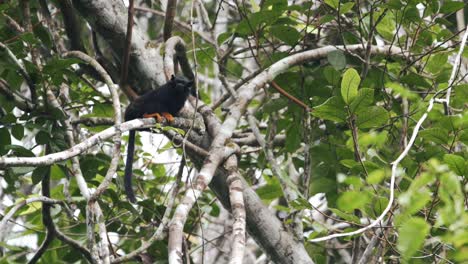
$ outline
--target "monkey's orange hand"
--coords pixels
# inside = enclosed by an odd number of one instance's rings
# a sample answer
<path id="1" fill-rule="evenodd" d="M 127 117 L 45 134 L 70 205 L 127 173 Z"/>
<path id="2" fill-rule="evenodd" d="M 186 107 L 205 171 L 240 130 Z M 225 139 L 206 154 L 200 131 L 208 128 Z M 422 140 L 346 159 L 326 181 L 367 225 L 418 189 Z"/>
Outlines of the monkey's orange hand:
<path id="1" fill-rule="evenodd" d="M 162 123 L 163 120 L 160 114 L 158 113 L 146 114 L 146 113 L 142 116 L 145 118 L 153 118 L 151 117 L 155 118 L 158 123 Z M 164 113 L 163 114 L 164 116 Z"/>
<path id="2" fill-rule="evenodd" d="M 169 113 L 167 112 L 163 112 L 162 114 L 170 124 L 171 123 L 174 121 L 174 117 Z"/>

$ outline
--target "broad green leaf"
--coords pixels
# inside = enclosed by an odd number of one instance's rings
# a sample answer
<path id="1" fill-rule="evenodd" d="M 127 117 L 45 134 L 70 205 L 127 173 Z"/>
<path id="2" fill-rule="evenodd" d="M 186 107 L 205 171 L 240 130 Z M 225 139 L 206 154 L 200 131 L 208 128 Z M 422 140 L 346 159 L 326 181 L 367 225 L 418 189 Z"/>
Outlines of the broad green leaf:
<path id="1" fill-rule="evenodd" d="M 65 172 L 62 167 L 56 164 L 52 164 L 54 165 L 51 165 L 51 169 L 50 174 L 51 172 L 51 178 L 54 180 L 59 180 L 67 178 Z"/>
<path id="2" fill-rule="evenodd" d="M 47 74 L 53 74 L 57 72 L 58 72 L 62 73 L 64 69 L 68 69 L 71 65 L 76 64 L 82 62 L 82 61 L 76 58 L 63 58 L 55 57 L 50 60 L 46 64 L 43 69 L 43 72 Z"/>
<path id="3" fill-rule="evenodd" d="M 40 201 L 36 202 L 33 202 L 26 205 L 26 209 L 17 215 L 25 216 L 23 215 L 26 215 L 31 214 L 41 209 L 42 207 L 42 202 L 38 202 Z"/>
<path id="4" fill-rule="evenodd" d="M 442 202 L 443 202 L 443 206 L 437 212 L 437 217 L 436 226 L 441 226 L 445 225 L 449 226 L 455 223 L 461 216 L 466 211 L 464 207 L 464 198 L 462 190 L 462 184 L 459 177 L 452 174 L 446 173 L 441 176 L 440 181 L 439 196 Z"/>
<path id="5" fill-rule="evenodd" d="M 12 150 L 16 156 L 25 157 L 32 157 L 36 156 L 34 154 L 31 150 L 27 149 L 22 146 L 12 144 L 14 145 L 7 145 L 5 146 L 5 150 Z"/>
<path id="6" fill-rule="evenodd" d="M 367 183 L 372 184 L 378 184 L 384 180 L 386 175 L 386 174 L 385 170 L 381 169 L 377 170 L 375 170 L 369 173 L 366 179 Z"/>
<path id="7" fill-rule="evenodd" d="M 11 137 L 9 132 L 7 128 L 5 127 L 0 127 L 0 155 L 6 154 L 5 151 L 5 146 L 11 144 Z"/>
<path id="8" fill-rule="evenodd" d="M 347 2 L 349 3 L 345 3 L 340 6 L 340 10 L 339 10 L 341 15 L 342 15 L 350 11 L 354 5 L 354 3 L 352 2 Z"/>
<path id="9" fill-rule="evenodd" d="M 276 198 L 281 197 L 283 194 L 280 186 L 278 181 L 276 180 L 272 181 L 272 182 L 257 189 L 257 193 L 262 200 L 272 200 Z"/>
<path id="10" fill-rule="evenodd" d="M 33 171 L 36 168 L 34 167 L 27 167 L 21 166 L 23 167 L 15 167 L 11 168 L 11 170 L 14 174 L 15 175 L 15 179 L 17 179 L 16 175 L 17 176 L 24 175 L 29 173 Z"/>
<path id="11" fill-rule="evenodd" d="M 403 7 L 403 3 L 399 0 L 390 0 L 384 5 L 386 6 L 390 9 L 398 10 L 402 8 Z"/>
<path id="12" fill-rule="evenodd" d="M 353 114 L 357 109 L 363 109 L 361 108 L 367 107 L 373 103 L 374 99 L 374 89 L 367 88 L 363 88 L 359 90 L 357 95 L 350 105 L 350 110 Z"/>
<path id="13" fill-rule="evenodd" d="M 288 101 L 284 98 L 280 97 L 280 98 L 270 100 L 265 103 L 262 108 L 263 112 L 270 114 L 270 113 L 275 112 L 286 107 L 288 105 Z"/>
<path id="14" fill-rule="evenodd" d="M 312 111 L 312 114 L 317 117 L 322 119 L 329 120 L 337 122 L 344 122 L 346 119 L 346 113 L 344 109 L 344 103 L 341 98 L 337 96 L 330 97 L 327 101 L 320 105 L 314 108 L 314 111 Z"/>
<path id="15" fill-rule="evenodd" d="M 329 208 L 330 212 L 331 211 L 338 216 L 343 219 L 347 221 L 348 221 L 360 224 L 360 219 L 356 215 L 343 212 L 338 209 L 333 208 Z"/>
<path id="16" fill-rule="evenodd" d="M 408 214 L 414 214 L 416 213 L 424 207 L 431 199 L 431 194 L 427 188 L 425 187 L 419 189 L 411 188 L 406 192 L 400 195 L 398 199 L 400 204 L 403 206 Z"/>
<path id="17" fill-rule="evenodd" d="M 339 197 L 337 201 L 338 208 L 343 211 L 348 212 L 353 212 L 354 209 L 362 209 L 366 206 L 365 205 L 369 203 L 370 199 L 366 192 L 352 191 L 349 191 L 342 193 Z"/>
<path id="18" fill-rule="evenodd" d="M 44 177 L 48 172 L 49 174 L 49 166 L 41 166 L 39 167 L 35 168 L 32 174 L 32 182 L 34 185 L 39 183 Z"/>
<path id="19" fill-rule="evenodd" d="M 50 134 L 46 132 L 41 130 L 36 134 L 35 139 L 36 143 L 41 145 L 49 143 L 50 139 Z"/>
<path id="20" fill-rule="evenodd" d="M 356 125 L 360 128 L 364 128 L 379 127 L 387 123 L 389 116 L 388 112 L 383 107 L 379 106 L 372 106 L 367 108 L 361 109 L 356 113 L 357 117 L 356 121 Z"/>
<path id="21" fill-rule="evenodd" d="M 341 164 L 344 166 L 348 168 L 351 168 L 359 164 L 358 162 L 353 159 L 343 159 L 345 160 L 341 160 L 340 163 Z"/>
<path id="22" fill-rule="evenodd" d="M 327 14 L 327 15 L 322 16 L 319 20 L 320 25 L 321 24 L 325 24 L 330 22 L 334 20 L 335 18 L 335 16 Z"/>
<path id="23" fill-rule="evenodd" d="M 464 1 L 457 2 L 459 1 L 455 1 L 447 0 L 449 1 L 444 1 L 444 3 L 440 10 L 441 13 L 443 13 L 447 14 L 455 12 L 465 7 L 465 3 L 462 2 Z"/>
<path id="24" fill-rule="evenodd" d="M 452 97 L 451 102 L 452 103 L 454 108 L 463 108 L 465 103 L 468 101 L 468 84 L 459 84 L 461 85 L 454 86 L 453 89 L 456 93 L 456 96 Z"/>
<path id="25" fill-rule="evenodd" d="M 401 78 L 401 80 L 402 82 L 407 84 L 411 87 L 412 86 L 418 86 L 424 88 L 431 88 L 431 83 L 424 77 L 418 74 L 411 72 Z"/>
<path id="26" fill-rule="evenodd" d="M 348 106 L 358 94 L 358 89 L 361 79 L 358 73 L 355 69 L 351 68 L 344 73 L 343 78 L 341 84 L 341 94 L 344 101 Z"/>
<path id="27" fill-rule="evenodd" d="M 440 128 L 431 128 L 420 131 L 419 135 L 426 140 L 433 142 L 437 144 L 447 144 L 447 143 L 449 139 L 449 133 L 447 130 Z"/>
<path id="28" fill-rule="evenodd" d="M 21 140 L 23 138 L 24 134 L 24 126 L 22 125 L 16 124 L 18 125 L 13 125 L 12 128 L 11 133 L 16 139 Z"/>
<path id="29" fill-rule="evenodd" d="M 94 116 L 109 117 L 113 117 L 114 110 L 113 109 L 112 105 L 106 104 L 95 104 L 93 107 L 93 114 Z"/>
<path id="30" fill-rule="evenodd" d="M 276 25 L 278 26 L 272 26 L 270 29 L 270 33 L 275 37 L 279 39 L 287 44 L 291 46 L 295 45 L 298 41 L 300 37 L 300 36 L 299 32 L 294 28 L 289 26 L 280 25 Z"/>
<path id="31" fill-rule="evenodd" d="M 463 157 L 453 154 L 445 154 L 444 157 L 444 162 L 448 165 L 450 169 L 460 176 L 464 176 L 466 172 L 467 166 L 466 168 L 466 163 Z"/>
<path id="32" fill-rule="evenodd" d="M 444 53 L 438 53 L 434 55 L 433 55 L 430 57 L 426 66 L 426 69 L 430 72 L 434 74 L 438 73 L 445 68 L 443 67 L 448 60 L 448 54 Z"/>
<path id="33" fill-rule="evenodd" d="M 323 73 L 325 78 L 329 83 L 333 85 L 337 85 L 339 83 L 340 77 L 340 73 L 330 66 L 326 66 L 323 70 Z"/>
<path id="34" fill-rule="evenodd" d="M 346 58 L 344 54 L 341 50 L 334 50 L 336 51 L 332 51 L 327 54 L 327 59 L 332 66 L 337 70 L 341 70 L 345 68 L 346 66 Z"/>
<path id="35" fill-rule="evenodd" d="M 301 138 L 301 128 L 299 123 L 294 123 L 287 129 L 286 134 L 286 140 L 285 149 L 287 152 L 294 153 L 300 146 L 302 141 Z"/>
<path id="36" fill-rule="evenodd" d="M 325 0 L 325 3 L 331 7 L 335 9 L 337 9 L 339 5 L 339 0 Z"/>
<path id="37" fill-rule="evenodd" d="M 367 148 L 370 146 L 383 147 L 387 145 L 388 141 L 388 132 L 386 131 L 379 132 L 375 131 L 370 131 L 369 133 L 361 132 L 358 139 L 359 146 L 363 148 Z M 352 139 L 351 142 L 349 143 L 352 143 Z"/>
<path id="38" fill-rule="evenodd" d="M 217 39 L 218 45 L 221 45 L 232 36 L 232 33 L 230 32 L 224 32 L 219 35 Z"/>
<path id="39" fill-rule="evenodd" d="M 398 83 L 393 82 L 389 82 L 384 85 L 389 88 L 396 94 L 398 94 L 405 98 L 412 99 L 414 99 L 418 97 L 417 95 L 411 92 L 412 91 L 408 89 Z"/>
<path id="40" fill-rule="evenodd" d="M 262 9 L 279 11 L 282 12 L 286 11 L 286 10 L 288 6 L 288 1 L 286 0 L 265 0 L 262 5 Z"/>
<path id="41" fill-rule="evenodd" d="M 398 230 L 399 235 L 398 237 L 397 248 L 402 255 L 403 259 L 407 260 L 416 254 L 418 250 L 420 250 L 424 242 L 425 238 L 428 234 L 430 227 L 423 219 L 418 217 L 414 217 L 404 222 Z"/>
<path id="42" fill-rule="evenodd" d="M 379 16 L 383 15 L 383 19 L 381 19 L 380 23 L 377 24 L 376 28 L 378 33 L 384 38 L 388 40 L 390 40 L 394 37 L 394 33 L 396 29 L 395 20 L 396 19 L 392 13 L 393 12 L 388 12 L 384 14 L 380 12 L 375 12 L 374 14 L 375 16 Z"/>

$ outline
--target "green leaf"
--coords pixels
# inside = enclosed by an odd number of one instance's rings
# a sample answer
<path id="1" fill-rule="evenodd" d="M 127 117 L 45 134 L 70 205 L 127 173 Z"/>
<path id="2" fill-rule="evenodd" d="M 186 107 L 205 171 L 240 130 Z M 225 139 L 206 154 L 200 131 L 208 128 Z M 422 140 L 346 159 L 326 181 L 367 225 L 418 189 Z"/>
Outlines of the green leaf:
<path id="1" fill-rule="evenodd" d="M 49 174 L 49 166 L 43 166 L 35 168 L 32 174 L 32 182 L 34 185 L 39 183 L 44 177 L 48 172 Z"/>
<path id="2" fill-rule="evenodd" d="M 11 144 L 11 137 L 9 132 L 7 128 L 5 127 L 1 127 L 0 130 L 0 155 L 2 155 L 6 154 L 5 150 L 5 146 Z"/>
<path id="3" fill-rule="evenodd" d="M 50 135 L 46 132 L 41 130 L 36 134 L 35 139 L 36 143 L 41 145 L 46 144 L 50 141 Z"/>
<path id="4" fill-rule="evenodd" d="M 17 179 L 16 175 L 17 176 L 19 176 L 27 174 L 31 172 L 36 168 L 34 167 L 12 167 L 11 170 L 15 176 L 15 179 Z"/>
<path id="5" fill-rule="evenodd" d="M 34 202 L 27 204 L 23 210 L 18 215 L 22 216 L 32 214 L 38 211 L 42 208 L 42 202 L 38 201 L 39 202 Z"/>
<path id="6" fill-rule="evenodd" d="M 397 248 L 400 252 L 403 257 L 403 259 L 407 260 L 413 256 L 421 248 L 428 233 L 430 229 L 430 227 L 423 219 L 418 217 L 414 217 L 404 222 L 398 230 L 399 235 L 398 237 Z"/>
<path id="7" fill-rule="evenodd" d="M 386 175 L 386 171 L 382 169 L 377 169 L 379 170 L 375 170 L 369 173 L 366 179 L 367 183 L 372 184 L 378 184 L 384 180 Z"/>
<path id="8" fill-rule="evenodd" d="M 450 169 L 458 175 L 460 176 L 464 176 L 466 172 L 466 163 L 463 157 L 453 154 L 445 154 L 443 160 L 444 158 L 444 162 L 448 165 Z"/>
<path id="9" fill-rule="evenodd" d="M 333 85 L 337 85 L 339 83 L 340 77 L 340 73 L 330 66 L 326 66 L 323 70 L 323 73 L 325 78 L 329 83 Z"/>
<path id="10" fill-rule="evenodd" d="M 353 212 L 354 209 L 362 209 L 366 206 L 365 205 L 369 203 L 370 199 L 366 192 L 352 191 L 349 191 L 342 193 L 337 200 L 337 205 L 340 210 L 347 212 Z"/>
<path id="11" fill-rule="evenodd" d="M 33 152 L 31 150 L 27 149 L 22 146 L 18 145 L 6 145 L 5 148 L 7 150 L 12 150 L 16 156 L 27 157 L 33 157 L 35 156 Z"/>
<path id="12" fill-rule="evenodd" d="M 339 5 L 339 0 L 325 0 L 325 3 L 331 7 L 335 9 L 337 9 Z"/>
<path id="13" fill-rule="evenodd" d="M 364 128 L 379 127 L 387 123 L 389 116 L 387 110 L 380 106 L 372 106 L 370 107 L 362 109 L 361 109 L 355 114 L 357 115 L 356 124 L 360 129 Z"/>
<path id="14" fill-rule="evenodd" d="M 95 116 L 108 117 L 113 117 L 114 111 L 113 106 L 109 104 L 95 104 L 93 107 L 93 113 Z"/>
<path id="15" fill-rule="evenodd" d="M 337 209 L 333 208 L 329 208 L 330 212 L 331 211 L 338 216 L 343 219 L 350 222 L 358 223 L 358 224 L 360 223 L 360 219 L 356 215 L 343 212 Z"/>
<path id="16" fill-rule="evenodd" d="M 411 73 L 409 73 L 401 78 L 401 82 L 402 82 L 409 85 L 410 86 L 416 86 L 424 88 L 431 88 L 431 85 L 428 80 L 424 77 L 418 74 L 410 72 Z"/>
<path id="17" fill-rule="evenodd" d="M 228 32 L 224 32 L 219 35 L 217 39 L 218 45 L 221 45 L 228 39 L 232 36 L 232 33 Z"/>
<path id="18" fill-rule="evenodd" d="M 17 124 L 13 126 L 11 132 L 14 137 L 19 140 L 21 140 L 23 138 L 24 134 L 24 126 L 22 125 Z"/>
<path id="19" fill-rule="evenodd" d="M 433 55 L 430 57 L 426 66 L 426 69 L 430 72 L 434 74 L 438 73 L 445 68 L 443 67 L 448 60 L 448 54 L 444 53 L 438 53 L 434 55 Z"/>
<path id="20" fill-rule="evenodd" d="M 389 88 L 396 94 L 398 94 L 405 98 L 412 99 L 416 99 L 418 96 L 415 94 L 411 92 L 412 91 L 403 86 L 398 83 L 394 82 L 389 82 L 384 85 Z"/>
<path id="21" fill-rule="evenodd" d="M 416 213 L 424 207 L 431 199 L 431 194 L 427 188 L 423 187 L 424 188 L 415 189 L 417 188 L 411 188 L 406 192 L 400 195 L 398 199 L 400 204 L 406 209 L 406 213 L 410 214 L 414 214 Z"/>
<path id="22" fill-rule="evenodd" d="M 350 106 L 350 110 L 353 114 L 357 109 L 363 109 L 361 108 L 367 107 L 373 103 L 374 99 L 374 89 L 367 88 L 363 88 L 358 91 L 358 93 L 356 97 L 352 102 Z"/>
<path id="23" fill-rule="evenodd" d="M 456 96 L 452 97 L 453 107 L 456 108 L 463 108 L 468 100 L 468 84 L 461 84 L 459 85 L 453 87 L 453 88 L 456 92 Z"/>
<path id="24" fill-rule="evenodd" d="M 447 144 L 447 143 L 449 139 L 449 133 L 447 130 L 440 128 L 429 128 L 431 129 L 426 129 L 422 131 L 420 131 L 419 135 L 424 139 L 437 144 Z"/>
<path id="25" fill-rule="evenodd" d="M 354 3 L 352 2 L 347 2 L 349 3 L 345 3 L 340 6 L 340 11 L 339 9 L 340 15 L 342 15 L 350 11 L 354 5 Z"/>
<path id="26" fill-rule="evenodd" d="M 376 28 L 378 33 L 385 39 L 390 40 L 394 37 L 394 33 L 396 29 L 395 21 L 396 17 L 392 13 L 394 12 L 388 12 L 384 14 L 382 12 L 374 12 L 374 16 L 383 16 L 383 19 L 377 24 Z"/>
<path id="27" fill-rule="evenodd" d="M 293 153 L 300 147 L 302 141 L 301 138 L 301 128 L 302 128 L 298 122 L 293 122 L 293 125 L 292 125 L 287 129 L 286 134 L 285 150 L 288 152 Z"/>
<path id="28" fill-rule="evenodd" d="M 59 180 L 64 179 L 66 178 L 66 174 L 63 167 L 62 167 L 57 164 L 52 164 L 50 168 L 51 168 L 50 174 L 51 172 L 51 178 L 54 180 Z"/>
<path id="29" fill-rule="evenodd" d="M 286 0 L 267 0 L 263 2 L 262 9 L 266 9 L 267 10 L 271 9 L 277 11 L 284 12 L 288 6 L 288 1 Z"/>
<path id="30" fill-rule="evenodd" d="M 346 119 L 346 113 L 344 109 L 344 103 L 341 98 L 341 97 L 338 96 L 334 96 L 330 98 L 327 101 L 320 105 L 314 108 L 314 111 L 312 111 L 312 114 L 317 117 L 322 119 L 329 120 L 337 122 L 344 122 Z"/>
<path id="31" fill-rule="evenodd" d="M 345 68 L 346 66 L 346 58 L 344 54 L 341 50 L 336 50 L 329 52 L 327 55 L 327 59 L 332 66 L 337 70 L 341 70 Z"/>
<path id="32" fill-rule="evenodd" d="M 296 44 L 301 36 L 299 32 L 294 28 L 289 26 L 282 25 L 278 25 L 276 26 L 272 26 L 270 29 L 270 33 L 275 37 L 279 39 L 289 45 L 292 46 Z"/>
<path id="33" fill-rule="evenodd" d="M 403 3 L 399 0 L 390 0 L 383 6 L 387 6 L 390 9 L 398 10 L 402 8 L 403 7 Z"/>
<path id="34" fill-rule="evenodd" d="M 358 162 L 353 159 L 344 159 L 340 161 L 340 165 L 341 164 L 347 168 L 352 168 L 357 165 L 361 165 Z"/>
<path id="35" fill-rule="evenodd" d="M 444 1 L 444 3 L 440 10 L 441 13 L 445 13 L 446 14 L 455 12 L 465 7 L 465 3 L 462 2 L 464 1 L 457 2 L 459 1 L 452 1 L 448 0 L 450 1 Z"/>
<path id="36" fill-rule="evenodd" d="M 80 63 L 82 61 L 76 58 L 67 58 L 53 57 L 55 58 L 50 59 L 44 67 L 42 72 L 48 74 L 52 75 L 56 73 L 62 73 L 64 69 L 68 69 L 71 65 Z"/>
<path id="37" fill-rule="evenodd" d="M 257 193 L 262 200 L 272 200 L 276 198 L 281 197 L 283 194 L 280 186 L 278 180 L 277 182 L 276 178 L 272 178 L 272 182 L 268 184 L 261 187 L 257 189 Z"/>
<path id="38" fill-rule="evenodd" d="M 348 106 L 358 94 L 358 89 L 361 79 L 358 73 L 355 69 L 351 68 L 344 73 L 343 78 L 341 84 L 341 94 L 344 101 Z"/>

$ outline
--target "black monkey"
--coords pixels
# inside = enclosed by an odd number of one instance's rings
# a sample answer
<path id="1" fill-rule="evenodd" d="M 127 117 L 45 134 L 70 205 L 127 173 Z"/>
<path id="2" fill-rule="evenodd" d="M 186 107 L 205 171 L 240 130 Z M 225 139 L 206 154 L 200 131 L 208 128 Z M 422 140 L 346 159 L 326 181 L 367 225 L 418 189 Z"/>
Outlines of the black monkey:
<path id="1" fill-rule="evenodd" d="M 158 122 L 162 121 L 161 115 L 165 117 L 169 122 L 173 122 L 173 117 L 179 112 L 184 105 L 187 98 L 192 92 L 193 81 L 190 81 L 182 77 L 174 77 L 174 74 L 171 79 L 157 90 L 152 90 L 139 97 L 128 106 L 125 112 L 125 121 L 146 117 L 152 117 L 156 118 Z M 131 130 L 129 133 L 129 138 L 126 164 L 125 168 L 124 183 L 126 194 L 130 202 L 135 203 L 136 199 L 132 187 L 132 166 L 134 154 L 135 136 L 135 130 Z"/>

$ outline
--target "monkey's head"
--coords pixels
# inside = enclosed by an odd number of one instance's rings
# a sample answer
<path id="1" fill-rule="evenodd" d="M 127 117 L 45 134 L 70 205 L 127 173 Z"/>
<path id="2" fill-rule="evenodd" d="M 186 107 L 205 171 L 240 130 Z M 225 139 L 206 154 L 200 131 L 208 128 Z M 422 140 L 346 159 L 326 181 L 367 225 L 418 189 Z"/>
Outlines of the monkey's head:
<path id="1" fill-rule="evenodd" d="M 186 79 L 187 78 L 172 75 L 172 77 L 170 81 L 172 87 L 172 91 L 179 96 L 183 96 L 184 98 L 188 97 L 191 91 L 191 89 L 193 85 L 193 81 Z"/>

